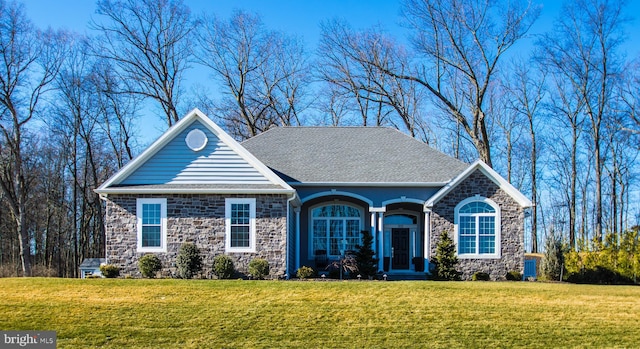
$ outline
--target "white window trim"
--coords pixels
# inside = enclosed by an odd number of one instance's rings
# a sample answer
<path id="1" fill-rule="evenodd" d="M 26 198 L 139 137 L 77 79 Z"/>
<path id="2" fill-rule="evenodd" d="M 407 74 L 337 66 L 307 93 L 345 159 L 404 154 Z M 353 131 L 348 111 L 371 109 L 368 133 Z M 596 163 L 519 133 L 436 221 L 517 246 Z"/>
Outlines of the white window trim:
<path id="1" fill-rule="evenodd" d="M 137 252 L 167 252 L 167 198 L 138 198 L 136 203 L 137 229 Z M 142 208 L 143 204 L 161 204 L 161 243 L 159 247 L 142 247 L 142 214 L 143 210 Z"/>
<path id="2" fill-rule="evenodd" d="M 227 252 L 240 253 L 256 253 L 256 198 L 225 198 L 225 249 Z M 250 204 L 250 218 L 249 241 L 249 247 L 231 247 L 231 212 L 232 204 Z"/>
<path id="3" fill-rule="evenodd" d="M 332 201 L 330 202 L 324 202 L 310 207 L 308 213 L 309 220 L 308 253 L 311 258 L 315 257 L 315 252 L 313 242 L 314 233 L 313 228 L 313 224 L 314 218 L 312 213 L 314 209 L 321 207 L 332 205 L 341 205 L 348 206 L 355 209 L 359 211 L 361 217 L 336 217 L 336 219 L 359 219 L 359 229 L 360 233 L 363 230 L 364 210 L 360 207 L 348 202 L 344 201 Z M 327 236 L 327 256 L 330 258 L 336 258 L 341 256 L 334 255 L 330 255 L 329 236 Z M 362 243 L 362 235 L 359 235 L 359 241 L 358 245 Z M 322 217 L 319 219 L 330 219 L 330 217 Z"/>
<path id="4" fill-rule="evenodd" d="M 476 196 L 468 198 L 462 201 L 455 207 L 454 226 L 454 243 L 456 247 L 456 255 L 461 259 L 497 259 L 501 258 L 501 213 L 499 205 L 487 198 L 477 195 Z M 459 209 L 471 202 L 483 202 L 488 204 L 495 209 L 496 213 L 486 214 L 475 214 L 479 216 L 495 216 L 495 235 L 496 239 L 495 244 L 495 253 L 489 254 L 470 253 L 462 254 L 459 253 L 458 245 L 459 235 Z M 479 248 L 479 242 L 477 239 L 476 244 L 476 252 Z M 476 239 L 478 236 L 476 233 Z"/>

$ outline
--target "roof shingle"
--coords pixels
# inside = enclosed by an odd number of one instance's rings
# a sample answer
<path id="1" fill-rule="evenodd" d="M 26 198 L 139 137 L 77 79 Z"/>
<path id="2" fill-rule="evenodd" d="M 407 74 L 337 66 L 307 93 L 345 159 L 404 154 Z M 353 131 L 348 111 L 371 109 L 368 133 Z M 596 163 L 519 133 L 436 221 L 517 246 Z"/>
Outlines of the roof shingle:
<path id="1" fill-rule="evenodd" d="M 245 148 L 266 165 L 288 182 L 313 183 L 444 183 L 449 181 L 467 168 L 468 165 L 394 129 L 382 127 L 277 127 L 269 130 L 242 143 Z"/>

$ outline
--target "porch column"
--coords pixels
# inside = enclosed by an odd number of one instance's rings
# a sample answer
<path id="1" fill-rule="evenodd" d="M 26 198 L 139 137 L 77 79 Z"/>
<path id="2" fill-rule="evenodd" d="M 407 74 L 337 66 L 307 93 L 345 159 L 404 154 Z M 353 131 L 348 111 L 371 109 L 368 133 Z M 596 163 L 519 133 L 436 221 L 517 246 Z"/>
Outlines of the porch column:
<path id="1" fill-rule="evenodd" d="M 301 208 L 299 207 L 294 207 L 296 219 L 295 217 L 295 238 L 296 242 L 295 255 L 295 270 L 297 271 L 300 267 L 300 252 L 301 248 L 300 237 L 300 216 Z"/>
<path id="2" fill-rule="evenodd" d="M 384 270 L 384 240 L 384 228 L 383 223 L 384 215 L 384 211 L 378 213 L 378 226 L 380 237 L 380 255 L 379 266 L 380 270 Z"/>
<path id="3" fill-rule="evenodd" d="M 384 242 L 383 223 L 384 213 L 387 209 L 384 207 L 370 207 L 371 219 L 372 232 L 374 237 L 374 249 L 379 260 L 378 263 L 378 270 L 383 270 L 384 250 Z"/>
<path id="4" fill-rule="evenodd" d="M 431 228 L 431 222 L 430 218 L 431 214 L 431 209 L 425 209 L 424 212 L 425 221 L 424 222 L 425 237 L 424 241 L 424 245 L 425 271 L 428 271 L 428 262 L 431 258 L 430 244 Z"/>
<path id="5" fill-rule="evenodd" d="M 378 256 L 380 255 L 378 251 L 377 250 L 377 240 L 378 242 L 377 236 L 376 221 L 377 223 L 376 216 L 376 212 L 372 211 L 370 211 L 370 232 L 373 238 L 372 244 L 373 246 L 372 247 L 374 251 Z"/>

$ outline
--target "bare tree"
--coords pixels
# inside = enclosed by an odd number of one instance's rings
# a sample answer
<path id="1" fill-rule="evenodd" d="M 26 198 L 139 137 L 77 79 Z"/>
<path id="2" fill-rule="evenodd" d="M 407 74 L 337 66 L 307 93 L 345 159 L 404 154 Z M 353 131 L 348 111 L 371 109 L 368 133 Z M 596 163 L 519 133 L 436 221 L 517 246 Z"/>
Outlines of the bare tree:
<path id="1" fill-rule="evenodd" d="M 627 20 L 623 14 L 624 2 L 604 0 L 580 0 L 566 3 L 552 33 L 545 35 L 540 42 L 545 57 L 543 62 L 568 82 L 574 94 L 571 98 L 584 104 L 582 112 L 587 116 L 589 133 L 593 147 L 593 156 L 595 175 L 595 236 L 602 242 L 603 206 L 603 194 L 602 183 L 603 171 L 606 155 L 603 151 L 603 129 L 612 112 L 614 87 L 621 73 L 621 64 L 618 54 L 624 35 L 623 27 Z"/>
<path id="2" fill-rule="evenodd" d="M 41 32 L 34 27 L 26 16 L 23 6 L 13 2 L 8 3 L 0 0 L 0 128 L 2 135 L 3 160 L 0 175 L 0 185 L 16 224 L 23 275 L 31 276 L 31 243 L 27 223 L 30 194 L 32 189 L 33 177 L 29 170 L 31 160 L 25 157 L 25 136 L 27 136 L 27 126 L 39 110 L 42 98 L 57 74 L 64 57 L 65 43 L 65 35 L 51 31 Z"/>
<path id="3" fill-rule="evenodd" d="M 358 56 L 365 63 L 392 77 L 413 82 L 424 88 L 434 97 L 434 101 L 445 109 L 456 123 L 465 131 L 472 141 L 481 159 L 491 166 L 491 144 L 487 127 L 486 102 L 501 58 L 517 41 L 523 37 L 537 17 L 539 11 L 528 2 L 524 1 L 426 0 L 407 0 L 404 4 L 404 17 L 407 24 L 414 34 L 412 40 L 416 52 L 415 63 L 391 64 L 383 59 L 383 54 L 372 53 Z"/>
<path id="4" fill-rule="evenodd" d="M 237 11 L 226 21 L 216 17 L 203 17 L 197 36 L 199 47 L 198 62 L 211 69 L 214 78 L 222 83 L 224 98 L 215 102 L 216 106 L 214 113 L 220 117 L 225 127 L 236 137 L 242 139 L 254 136 L 274 125 L 294 125 L 300 123 L 299 114 L 307 105 L 304 101 L 305 91 L 304 87 L 308 82 L 308 66 L 305 52 L 300 41 L 267 29 L 258 15 Z"/>
<path id="5" fill-rule="evenodd" d="M 538 252 L 538 180 L 539 139 L 538 132 L 540 127 L 542 115 L 542 102 L 546 94 L 545 85 L 545 72 L 539 70 L 532 66 L 531 62 L 514 61 L 510 75 L 502 80 L 504 85 L 509 93 L 504 97 L 509 105 L 508 108 L 517 114 L 522 118 L 514 118 L 523 124 L 529 136 L 528 142 L 530 147 L 529 156 L 529 168 L 527 172 L 530 174 L 530 190 L 533 203 L 532 208 L 531 246 L 533 254 Z M 511 125 L 513 130 L 517 126 Z"/>
<path id="6" fill-rule="evenodd" d="M 153 99 L 159 103 L 164 113 L 169 126 L 178 121 L 179 117 L 177 106 L 180 100 L 180 86 L 184 73 L 188 68 L 192 53 L 191 33 L 194 27 L 188 7 L 183 4 L 181 0 L 100 0 L 97 4 L 97 13 L 103 16 L 102 20 L 95 19 L 90 26 L 101 33 L 93 54 L 114 62 L 123 78 L 128 84 L 128 89 L 122 92 L 136 94 Z"/>

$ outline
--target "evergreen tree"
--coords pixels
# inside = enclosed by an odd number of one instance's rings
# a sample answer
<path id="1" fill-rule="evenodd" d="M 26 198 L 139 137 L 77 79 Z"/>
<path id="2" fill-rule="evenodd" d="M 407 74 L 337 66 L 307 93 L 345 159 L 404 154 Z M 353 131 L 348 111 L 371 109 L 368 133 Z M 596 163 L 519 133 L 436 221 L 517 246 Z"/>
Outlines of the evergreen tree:
<path id="1" fill-rule="evenodd" d="M 357 245 L 357 250 L 355 254 L 355 258 L 358 270 L 362 277 L 372 277 L 376 274 L 377 270 L 377 264 L 378 260 L 374 257 L 375 253 L 372 247 L 373 240 L 373 236 L 369 230 L 362 230 L 362 245 Z"/>
<path id="2" fill-rule="evenodd" d="M 457 281 L 461 279 L 461 273 L 455 269 L 459 262 L 456 254 L 454 242 L 446 231 L 441 234 L 441 238 L 436 247 L 436 253 L 434 259 L 436 267 L 436 272 L 435 279 L 438 280 Z"/>
<path id="3" fill-rule="evenodd" d="M 541 275 L 544 279 L 548 280 L 561 281 L 561 273 L 564 262 L 562 243 L 560 239 L 556 237 L 552 231 L 547 237 L 545 241 L 545 249 L 541 263 Z"/>

